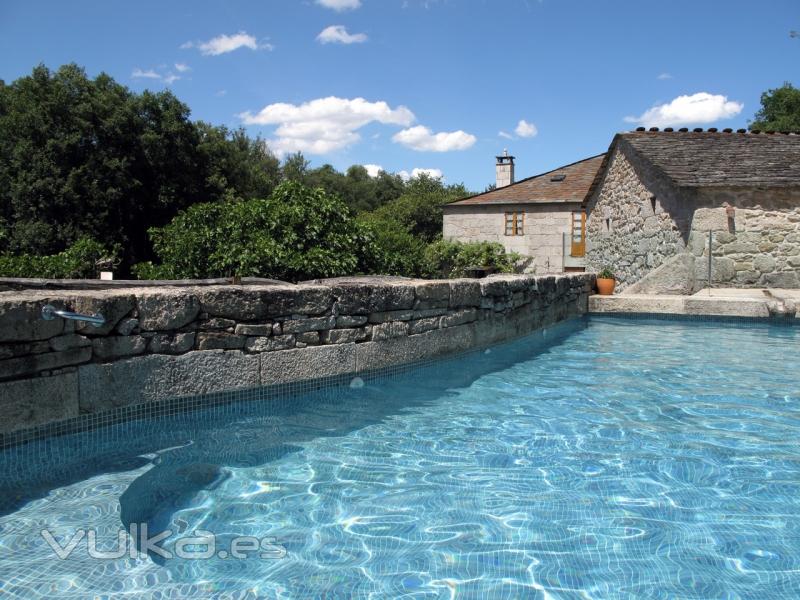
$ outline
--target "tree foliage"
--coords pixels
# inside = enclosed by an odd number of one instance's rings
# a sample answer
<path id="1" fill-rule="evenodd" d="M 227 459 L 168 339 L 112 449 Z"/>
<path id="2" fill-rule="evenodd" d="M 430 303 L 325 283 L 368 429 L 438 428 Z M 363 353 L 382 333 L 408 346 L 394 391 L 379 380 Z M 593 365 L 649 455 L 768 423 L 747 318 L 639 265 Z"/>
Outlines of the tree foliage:
<path id="1" fill-rule="evenodd" d="M 281 180 L 280 162 L 270 151 L 265 141 L 259 137 L 250 138 L 242 128 L 231 130 L 224 126 L 214 126 L 201 121 L 196 123 L 199 135 L 199 150 L 203 164 L 207 165 L 207 172 L 204 173 L 208 199 L 229 199 L 233 197 L 250 198 L 265 198 L 269 196 Z"/>
<path id="2" fill-rule="evenodd" d="M 395 200 L 387 203 L 378 208 L 373 214 L 375 218 L 393 222 L 406 229 L 413 235 L 427 242 L 431 242 L 441 236 L 443 219 L 443 204 L 470 194 L 463 185 L 446 185 L 439 179 L 423 174 L 410 180 L 401 196 Z"/>
<path id="3" fill-rule="evenodd" d="M 426 245 L 425 241 L 411 234 L 407 228 L 394 221 L 377 217 L 369 212 L 358 217 L 363 229 L 368 233 L 372 242 L 362 260 L 361 271 L 367 273 L 407 276 L 420 276 Z"/>
<path id="4" fill-rule="evenodd" d="M 402 210 L 380 210 L 355 216 L 341 200 L 319 188 L 311 189 L 295 181 L 282 182 L 267 200 L 233 200 L 225 202 L 196 204 L 184 211 L 165 227 L 150 229 L 153 245 L 162 263 L 143 262 L 135 266 L 139 278 L 157 279 L 221 277 L 234 275 L 267 277 L 291 281 L 364 273 L 443 278 L 464 276 L 467 267 L 488 266 L 500 272 L 512 272 L 519 255 L 505 253 L 502 245 L 495 243 L 464 243 L 441 240 L 441 207 L 427 196 L 432 193 L 439 202 L 446 190 L 439 181 L 420 181 L 415 193 L 395 200 Z M 432 242 L 425 238 L 426 231 L 432 237 Z"/>
<path id="5" fill-rule="evenodd" d="M 189 120 L 189 108 L 168 91 L 135 94 L 104 73 L 90 80 L 82 69 L 72 63 L 52 72 L 42 65 L 9 85 L 0 85 L 0 223 L 8 232 L 0 241 L 0 251 L 46 255 L 61 251 L 85 235 L 105 244 L 122 243 L 124 265 L 152 256 L 146 229 L 166 224 L 180 210 L 200 201 L 215 201 L 234 194 L 243 196 L 268 194 L 278 181 L 278 161 L 269 154 L 262 141 L 248 139 L 242 130 L 234 132 Z"/>
<path id="6" fill-rule="evenodd" d="M 468 267 L 492 267 L 496 272 L 507 273 L 514 272 L 515 263 L 522 257 L 515 253 L 506 253 L 503 245 L 495 242 L 480 242 L 464 243 L 446 240 L 439 240 L 427 246 L 424 253 L 423 276 L 435 278 L 451 278 L 464 277 Z"/>
<path id="7" fill-rule="evenodd" d="M 427 246 L 441 238 L 444 204 L 468 193 L 462 185 L 447 186 L 440 180 L 423 174 L 410 180 L 406 185 L 401 196 L 382 205 L 375 210 L 361 215 L 359 219 L 374 238 L 374 253 L 366 263 L 367 272 L 395 275 L 424 276 L 427 272 L 425 257 Z"/>
<path id="8" fill-rule="evenodd" d="M 0 255 L 0 277 L 32 277 L 63 279 L 78 278 L 96 278 L 101 270 L 109 268 L 115 263 L 120 252 L 120 248 L 117 244 L 110 249 L 99 243 L 89 238 L 82 238 L 66 250 L 57 254 L 48 256 L 40 256 L 28 254 L 6 254 Z"/>
<path id="9" fill-rule="evenodd" d="M 141 278 L 175 278 L 247 275 L 292 280 L 360 273 L 417 276 L 432 273 L 457 272 L 464 261 L 499 260 L 492 252 L 462 249 L 441 242 L 443 204 L 470 193 L 461 185 L 446 185 L 440 180 L 423 175 L 407 180 L 383 170 L 373 177 L 359 164 L 341 172 L 327 164 L 314 169 L 301 153 L 289 154 L 281 164 L 262 139 L 249 137 L 244 131 L 191 120 L 189 108 L 168 91 L 135 93 L 103 73 L 91 80 L 79 66 L 70 63 L 53 72 L 41 65 L 9 85 L 0 80 L 0 273 L 10 276 L 53 277 L 96 277 L 98 259 L 114 254 L 119 277 L 134 272 Z"/>
<path id="10" fill-rule="evenodd" d="M 309 168 L 309 163 L 300 152 L 287 156 L 282 167 L 282 175 L 284 180 L 296 181 L 311 187 L 320 187 L 330 194 L 338 196 L 354 211 L 358 213 L 373 210 L 400 197 L 408 189 L 401 176 L 380 171 L 376 177 L 371 177 L 362 165 L 352 165 L 343 173 L 338 171 L 328 163 L 314 169 Z"/>
<path id="11" fill-rule="evenodd" d="M 370 253 L 370 237 L 361 228 L 341 201 L 319 189 L 311 189 L 292 181 L 280 184 L 268 199 L 238 200 L 216 203 L 199 203 L 188 208 L 165 227 L 150 229 L 154 248 L 162 264 L 144 263 L 136 266 L 136 272 L 141 277 L 161 279 L 218 277 L 234 275 L 264 277 L 292 281 L 304 279 L 340 276 L 357 272 L 362 256 Z"/>
<path id="12" fill-rule="evenodd" d="M 755 115 L 750 124 L 750 129 L 755 129 L 767 131 L 800 131 L 800 90 L 794 87 L 786 81 L 781 87 L 769 90 L 761 95 L 761 107 Z"/>

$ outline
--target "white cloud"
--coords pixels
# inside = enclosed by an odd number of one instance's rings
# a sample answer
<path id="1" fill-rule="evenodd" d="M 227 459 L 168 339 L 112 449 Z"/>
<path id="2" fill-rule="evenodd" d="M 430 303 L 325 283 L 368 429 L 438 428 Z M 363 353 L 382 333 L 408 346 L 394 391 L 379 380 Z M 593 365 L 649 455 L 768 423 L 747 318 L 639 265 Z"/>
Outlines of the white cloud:
<path id="1" fill-rule="evenodd" d="M 539 133 L 534 123 L 530 123 L 523 119 L 520 119 L 515 129 L 516 135 L 523 138 L 528 138 L 536 136 Z"/>
<path id="2" fill-rule="evenodd" d="M 169 71 L 161 73 L 153 69 L 143 70 L 139 68 L 135 68 L 130 76 L 135 79 L 149 79 L 161 81 L 169 85 L 182 78 L 179 76 Z M 163 65 L 158 68 L 163 70 Z"/>
<path id="3" fill-rule="evenodd" d="M 257 113 L 245 112 L 238 115 L 246 125 L 277 125 L 275 132 L 276 138 L 269 142 L 270 147 L 278 154 L 300 151 L 316 154 L 325 154 L 348 146 L 360 140 L 357 130 L 372 122 L 408 126 L 415 120 L 413 113 L 403 105 L 392 109 L 385 101 L 370 102 L 362 98 L 347 99 L 332 96 L 313 100 L 299 105 L 284 103 L 276 103 L 267 106 Z"/>
<path id="4" fill-rule="evenodd" d="M 217 97 L 221 97 L 227 95 L 227 90 L 223 89 L 220 90 L 215 93 L 215 94 Z"/>
<path id="5" fill-rule="evenodd" d="M 143 70 L 139 68 L 135 68 L 130 76 L 133 78 L 141 78 L 156 79 L 161 80 L 161 75 L 152 69 L 148 70 Z"/>
<path id="6" fill-rule="evenodd" d="M 535 124 L 527 122 L 524 118 L 518 121 L 513 133 L 518 137 L 523 138 L 527 138 L 534 137 L 538 134 L 538 130 Z M 504 130 L 500 130 L 497 136 L 507 139 L 512 140 L 516 139 L 516 137 Z"/>
<path id="7" fill-rule="evenodd" d="M 182 73 L 187 72 L 192 69 L 186 64 L 184 63 L 175 63 L 174 67 L 177 71 Z"/>
<path id="8" fill-rule="evenodd" d="M 316 0 L 317 4 L 322 6 L 339 12 L 356 9 L 361 6 L 361 0 Z"/>
<path id="9" fill-rule="evenodd" d="M 430 168 L 413 168 L 410 174 L 407 170 L 402 170 L 397 173 L 404 181 L 419 177 L 421 175 L 426 175 L 435 179 L 443 179 L 443 173 L 440 169 Z"/>
<path id="10" fill-rule="evenodd" d="M 254 36 L 247 34 L 244 30 L 232 35 L 223 34 L 204 42 L 186 42 L 179 47 L 185 49 L 197 47 L 203 55 L 208 55 L 215 56 L 235 51 L 240 48 L 248 48 L 252 50 L 273 50 L 273 45 L 266 43 L 259 44 L 257 40 Z"/>
<path id="11" fill-rule="evenodd" d="M 672 74 L 665 72 L 661 72 L 657 77 L 658 80 L 668 80 L 673 78 Z"/>
<path id="12" fill-rule="evenodd" d="M 400 131 L 393 136 L 392 140 L 405 146 L 418 151 L 426 151 L 443 152 L 469 149 L 476 141 L 476 137 L 461 130 L 450 132 L 433 133 L 429 128 L 420 125 Z"/>
<path id="13" fill-rule="evenodd" d="M 691 95 L 682 95 L 667 103 L 654 106 L 638 117 L 632 116 L 625 117 L 626 122 L 637 123 L 647 127 L 659 127 L 706 123 L 711 123 L 721 119 L 726 119 L 738 115 L 744 107 L 743 103 L 728 100 L 725 95 L 714 95 L 704 92 Z"/>
<path id="14" fill-rule="evenodd" d="M 365 164 L 361 166 L 363 166 L 366 170 L 369 176 L 374 178 L 378 176 L 381 171 L 385 171 L 381 165 L 373 164 Z"/>
<path id="15" fill-rule="evenodd" d="M 365 33 L 349 34 L 344 25 L 332 25 L 324 29 L 316 38 L 322 44 L 336 43 L 345 44 L 362 43 L 367 41 L 368 37 Z"/>
<path id="16" fill-rule="evenodd" d="M 439 179 L 443 178 L 443 173 L 440 169 L 432 168 L 413 168 L 411 174 L 411 178 L 416 178 L 423 174 L 428 176 L 432 178 Z"/>

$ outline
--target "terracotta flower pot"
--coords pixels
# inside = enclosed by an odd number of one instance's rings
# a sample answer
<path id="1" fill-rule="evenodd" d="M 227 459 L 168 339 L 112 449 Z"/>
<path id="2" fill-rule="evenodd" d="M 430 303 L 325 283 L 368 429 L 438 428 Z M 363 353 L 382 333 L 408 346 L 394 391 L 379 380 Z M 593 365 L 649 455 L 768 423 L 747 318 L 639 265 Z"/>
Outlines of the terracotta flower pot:
<path id="1" fill-rule="evenodd" d="M 615 285 L 615 279 L 611 278 L 597 278 L 596 281 L 598 292 L 601 295 L 612 295 L 614 291 Z"/>

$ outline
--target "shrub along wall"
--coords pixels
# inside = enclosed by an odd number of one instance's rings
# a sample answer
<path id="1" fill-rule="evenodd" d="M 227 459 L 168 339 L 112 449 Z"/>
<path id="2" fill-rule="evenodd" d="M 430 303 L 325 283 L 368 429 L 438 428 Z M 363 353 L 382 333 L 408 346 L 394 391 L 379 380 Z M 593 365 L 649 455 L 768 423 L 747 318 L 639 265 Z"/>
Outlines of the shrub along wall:
<path id="1" fill-rule="evenodd" d="M 366 277 L 313 281 L 297 285 L 277 284 L 143 287 L 82 290 L 33 290 L 0 292 L 0 434 L 78 416 L 146 402 L 346 374 L 426 359 L 511 339 L 551 323 L 586 312 L 593 275 L 579 274 L 564 276 L 497 275 L 481 280 L 462 279 L 437 281 Z M 107 323 L 100 328 L 58 318 L 49 322 L 41 318 L 42 305 L 49 304 L 77 312 L 103 314 Z"/>

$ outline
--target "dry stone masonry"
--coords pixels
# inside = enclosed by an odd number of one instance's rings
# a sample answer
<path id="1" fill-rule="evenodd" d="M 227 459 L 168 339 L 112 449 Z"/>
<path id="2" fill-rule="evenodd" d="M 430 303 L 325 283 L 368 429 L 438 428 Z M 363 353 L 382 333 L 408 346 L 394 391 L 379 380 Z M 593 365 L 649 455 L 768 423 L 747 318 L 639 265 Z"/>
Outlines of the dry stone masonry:
<path id="1" fill-rule="evenodd" d="M 0 292 L 0 386 L 1 434 L 67 418 L 147 402 L 352 373 L 422 360 L 511 339 L 545 325 L 586 312 L 593 275 L 578 274 L 569 276 L 496 275 L 482 280 L 463 279 L 432 281 L 397 278 L 347 278 L 291 284 L 206 285 L 76 290 L 29 290 Z M 62 319 L 42 320 L 40 311 L 45 304 L 82 313 L 101 313 L 107 320 L 101 328 Z"/>
<path id="2" fill-rule="evenodd" d="M 709 285 L 708 236 L 712 237 L 710 285 L 717 287 L 800 288 L 800 181 L 797 160 L 800 156 L 800 136 L 721 133 L 722 132 L 639 132 L 616 135 L 601 179 L 587 204 L 587 265 L 595 271 L 610 266 L 618 280 L 617 292 L 632 294 L 691 294 Z"/>
<path id="3" fill-rule="evenodd" d="M 765 208 L 754 201 L 750 208 L 737 208 L 731 203 L 738 200 L 736 193 L 727 193 L 722 196 L 734 208 L 697 208 L 693 213 L 687 247 L 664 261 L 660 267 L 648 273 L 624 290 L 628 294 L 692 294 L 707 287 L 800 289 L 800 208 L 782 207 Z M 773 203 L 781 195 L 771 192 Z M 709 270 L 709 243 L 711 248 L 710 275 Z M 699 201 L 704 201 L 701 193 Z"/>
<path id="4" fill-rule="evenodd" d="M 607 266 L 612 267 L 618 282 L 617 290 L 621 291 L 664 263 L 668 258 L 685 250 L 686 244 L 682 231 L 688 230 L 693 208 L 691 200 L 685 201 L 658 170 L 643 162 L 636 162 L 633 154 L 626 152 L 622 141 L 619 148 L 612 154 L 603 182 L 590 204 L 587 226 L 587 265 L 598 271 Z"/>
<path id="5" fill-rule="evenodd" d="M 800 288 L 800 207 L 783 210 L 767 210 L 759 208 L 735 209 L 733 217 L 729 217 L 724 209 L 699 209 L 694 220 L 691 237 L 691 247 L 697 259 L 696 277 L 699 282 L 707 280 L 708 231 L 711 231 L 712 257 L 712 285 L 732 287 Z"/>

